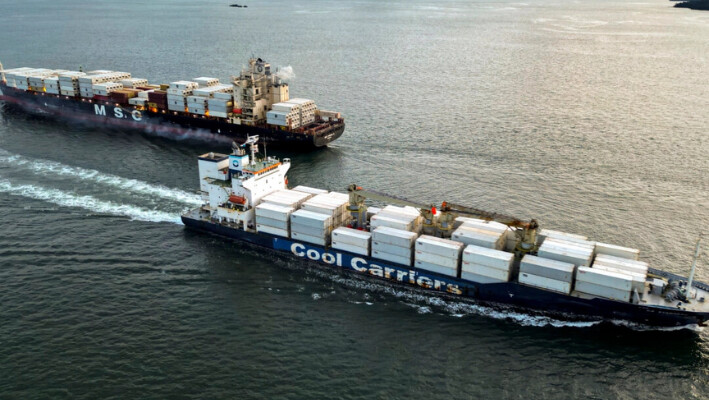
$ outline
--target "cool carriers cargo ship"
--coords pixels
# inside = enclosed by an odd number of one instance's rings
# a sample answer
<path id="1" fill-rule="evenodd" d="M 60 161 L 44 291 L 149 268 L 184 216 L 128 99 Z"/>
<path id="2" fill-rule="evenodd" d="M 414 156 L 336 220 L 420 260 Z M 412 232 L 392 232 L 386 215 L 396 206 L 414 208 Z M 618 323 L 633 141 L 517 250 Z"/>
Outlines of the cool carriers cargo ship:
<path id="1" fill-rule="evenodd" d="M 211 137 L 207 133 L 245 140 L 248 135 L 258 135 L 264 143 L 292 147 L 310 148 L 324 146 L 341 136 L 345 127 L 344 120 L 339 113 L 317 109 L 313 100 L 290 98 L 288 85 L 272 72 L 269 64 L 260 59 L 249 59 L 249 66 L 227 84 L 220 84 L 219 79 L 204 77 L 151 86 L 147 80 L 132 78 L 130 73 L 102 70 L 86 72 L 28 68 L 4 69 L 0 63 L 0 100 L 19 106 L 26 111 L 52 115 L 58 118 L 147 131 L 156 131 L 177 136 Z"/>
<path id="2" fill-rule="evenodd" d="M 182 215 L 182 221 L 188 227 L 247 242 L 317 263 L 323 267 L 350 272 L 457 297 L 470 298 L 485 304 L 500 304 L 573 320 L 625 320 L 652 326 L 704 325 L 709 318 L 709 286 L 652 268 L 638 258 L 639 250 L 589 240 L 584 236 L 539 229 L 538 223 L 443 202 L 439 210 L 352 186 L 347 194 L 300 186 L 287 190 L 286 174 L 291 160 L 274 158 L 256 159 L 257 139 L 251 137 L 245 145 L 235 147 L 232 155 L 209 153 L 198 157 L 200 189 L 204 205 Z M 378 208 L 365 206 L 365 198 L 399 204 Z"/>

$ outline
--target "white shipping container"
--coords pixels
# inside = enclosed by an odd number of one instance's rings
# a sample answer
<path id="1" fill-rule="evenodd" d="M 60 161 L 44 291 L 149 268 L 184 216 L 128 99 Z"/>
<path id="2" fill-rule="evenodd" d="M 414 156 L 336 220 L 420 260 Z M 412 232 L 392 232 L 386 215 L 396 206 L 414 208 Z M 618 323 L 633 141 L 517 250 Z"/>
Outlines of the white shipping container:
<path id="1" fill-rule="evenodd" d="M 367 256 L 370 254 L 369 247 L 362 247 L 348 243 L 344 243 L 334 240 L 334 236 L 331 245 L 332 248 L 360 255 Z"/>
<path id="2" fill-rule="evenodd" d="M 128 88 L 135 88 L 135 87 L 148 85 L 148 80 L 146 79 L 134 78 L 130 78 L 128 79 L 124 79 L 119 82 L 125 87 Z"/>
<path id="3" fill-rule="evenodd" d="M 634 276 L 638 276 L 643 278 L 643 280 L 646 279 L 648 272 L 647 268 L 640 267 L 636 268 L 631 268 L 624 266 L 616 264 L 608 263 L 601 261 L 596 261 L 592 264 L 592 268 L 604 269 L 609 271 L 613 270 L 617 270 L 617 272 Z"/>
<path id="4" fill-rule="evenodd" d="M 630 291 L 632 284 L 632 276 L 625 274 L 620 274 L 603 270 L 585 267 L 579 267 L 577 271 L 576 281 L 578 286 L 578 282 L 585 282 L 597 285 L 623 290 Z"/>
<path id="5" fill-rule="evenodd" d="M 292 232 L 297 232 L 305 235 L 319 237 L 329 237 L 332 231 L 331 227 L 316 227 L 294 223 L 291 223 L 291 228 L 290 228 Z"/>
<path id="6" fill-rule="evenodd" d="M 613 256 L 626 259 L 634 260 L 638 260 L 639 254 L 639 250 L 631 248 L 623 247 L 615 245 L 597 242 L 596 245 L 596 253 L 599 255 L 606 255 Z"/>
<path id="7" fill-rule="evenodd" d="M 287 238 L 289 237 L 289 233 L 287 229 L 281 229 L 265 225 L 262 225 L 257 223 L 256 228 L 258 233 L 267 233 L 278 236 Z"/>
<path id="8" fill-rule="evenodd" d="M 224 112 L 214 111 L 210 110 L 210 116 L 212 117 L 227 118 L 229 117 L 228 113 Z"/>
<path id="9" fill-rule="evenodd" d="M 282 221 L 284 220 L 269 219 L 271 218 L 261 217 L 257 216 L 256 219 L 257 224 L 264 225 L 272 227 L 281 229 L 288 230 L 290 226 L 288 220 Z"/>
<path id="10" fill-rule="evenodd" d="M 268 203 L 262 203 L 257 205 L 255 211 L 256 217 L 263 217 L 276 220 L 283 221 L 289 221 L 290 215 L 295 209 L 291 207 L 286 207 L 274 204 Z"/>
<path id="11" fill-rule="evenodd" d="M 193 82 L 197 83 L 200 87 L 213 87 L 217 85 L 219 85 L 219 79 L 217 78 L 205 77 L 201 77 L 193 79 Z"/>
<path id="12" fill-rule="evenodd" d="M 331 217 L 324 214 L 321 214 L 305 210 L 296 210 L 291 215 L 291 224 L 309 226 L 320 228 L 330 227 L 332 225 L 332 221 Z"/>
<path id="13" fill-rule="evenodd" d="M 372 249 L 372 257 L 382 260 L 389 261 L 393 263 L 402 264 L 402 265 L 411 266 L 411 257 L 404 257 L 391 254 L 379 251 Z"/>
<path id="14" fill-rule="evenodd" d="M 547 259 L 527 254 L 522 259 L 520 265 L 520 272 L 564 282 L 572 283 L 574 275 L 575 268 L 574 264 Z"/>
<path id="15" fill-rule="evenodd" d="M 418 235 L 415 233 L 382 226 L 384 227 L 379 227 L 372 231 L 372 241 L 375 241 L 392 244 L 401 247 L 413 247 L 416 239 Z"/>
<path id="16" fill-rule="evenodd" d="M 371 244 L 372 251 L 377 251 L 408 258 L 412 256 L 413 252 L 412 248 L 396 246 L 391 244 L 381 242 L 373 241 Z"/>
<path id="17" fill-rule="evenodd" d="M 649 264 L 645 262 L 637 260 L 633 260 L 607 255 L 599 255 L 595 258 L 595 262 L 613 266 L 621 267 L 625 269 L 642 273 L 647 273 L 648 267 L 649 269 Z"/>
<path id="18" fill-rule="evenodd" d="M 475 264 L 463 264 L 461 267 L 461 279 L 467 279 L 468 274 L 483 276 L 494 279 L 501 282 L 505 282 L 509 281 L 510 271 L 501 269 L 493 268 L 481 265 Z"/>
<path id="19" fill-rule="evenodd" d="M 381 209 L 377 207 L 367 207 L 367 220 L 370 220 L 372 216 L 376 215 L 377 213 L 381 211 Z"/>
<path id="20" fill-rule="evenodd" d="M 444 266 L 436 264 L 430 263 L 417 259 L 413 262 L 415 267 L 423 270 L 440 274 L 453 277 L 457 277 L 458 272 L 457 268 L 451 268 Z"/>
<path id="21" fill-rule="evenodd" d="M 188 81 L 178 81 L 174 82 L 171 82 L 169 87 L 171 91 L 173 89 L 182 90 L 190 90 L 190 91 L 198 88 L 199 86 L 200 85 L 196 82 Z"/>
<path id="22" fill-rule="evenodd" d="M 136 97 L 135 98 L 131 98 L 128 100 L 129 104 L 133 105 L 142 106 L 146 106 L 147 102 L 148 99 L 144 98 Z"/>
<path id="23" fill-rule="evenodd" d="M 595 262 L 593 268 L 610 272 L 627 275 L 631 276 L 632 280 L 632 285 L 631 289 L 636 289 L 640 294 L 644 292 L 646 279 L 646 274 L 643 274 L 603 265 L 596 265 Z"/>
<path id="24" fill-rule="evenodd" d="M 339 207 L 334 205 L 325 204 L 311 201 L 307 201 L 302 204 L 302 209 L 310 211 L 324 214 L 332 216 L 337 216 L 341 211 Z"/>
<path id="25" fill-rule="evenodd" d="M 371 242 L 372 235 L 370 232 L 353 229 L 345 227 L 340 227 L 332 231 L 332 238 L 333 242 L 338 241 L 336 242 L 358 246 L 364 248 L 368 248 Z"/>
<path id="26" fill-rule="evenodd" d="M 514 254 L 499 250 L 492 249 L 474 245 L 467 245 L 463 251 L 462 256 L 462 261 L 471 264 L 477 264 L 494 268 L 509 270 L 512 266 L 514 259 Z"/>
<path id="27" fill-rule="evenodd" d="M 220 99 L 230 101 L 230 102 L 233 101 L 233 94 L 230 92 L 214 92 L 213 94 L 213 98 L 216 99 Z"/>
<path id="28" fill-rule="evenodd" d="M 609 299 L 627 302 L 630 302 L 631 291 L 629 290 L 618 289 L 582 281 L 576 281 L 575 290 L 586 294 Z"/>
<path id="29" fill-rule="evenodd" d="M 555 248 L 549 246 L 545 247 L 543 245 L 539 248 L 537 253 L 539 257 L 560 261 L 570 263 L 579 266 L 590 266 L 592 255 L 581 254 L 571 250 L 563 250 Z"/>
<path id="30" fill-rule="evenodd" d="M 389 217 L 377 215 L 373 215 L 370 220 L 370 225 L 372 228 L 387 227 L 400 230 L 404 230 L 408 231 L 412 230 L 413 226 L 412 221 L 406 221 Z"/>
<path id="31" fill-rule="evenodd" d="M 482 284 L 487 284 L 504 283 L 508 280 L 493 278 L 469 272 L 461 272 L 461 279 Z"/>
<path id="32" fill-rule="evenodd" d="M 587 236 L 569 233 L 558 231 L 547 229 L 541 229 L 537 235 L 542 238 L 551 237 L 561 239 L 572 240 L 570 241 L 576 240 L 589 241 Z"/>
<path id="33" fill-rule="evenodd" d="M 305 193 L 314 194 L 312 195 L 324 194 L 328 194 L 328 190 L 314 188 L 302 185 L 299 185 L 292 189 L 293 191 L 297 191 Z"/>
<path id="34" fill-rule="evenodd" d="M 416 239 L 415 248 L 417 252 L 424 252 L 432 254 L 437 254 L 443 257 L 459 259 L 464 246 L 462 243 L 446 239 L 426 235 L 422 235 Z"/>
<path id="35" fill-rule="evenodd" d="M 456 217 L 454 226 L 457 228 L 460 226 L 465 226 L 477 228 L 497 232 L 502 233 L 507 231 L 510 229 L 508 226 L 498 222 L 466 217 Z"/>
<path id="36" fill-rule="evenodd" d="M 561 281 L 542 276 L 539 276 L 524 272 L 520 272 L 519 277 L 519 283 L 538 288 L 565 294 L 569 294 L 571 291 L 571 282 Z"/>
<path id="37" fill-rule="evenodd" d="M 500 249 L 503 247 L 502 234 L 492 233 L 488 231 L 483 231 L 478 229 L 463 227 L 462 226 L 452 233 L 452 239 L 461 242 L 467 245 L 474 245 L 494 249 Z"/>
<path id="38" fill-rule="evenodd" d="M 329 237 L 319 237 L 311 236 L 296 232 L 291 232 L 291 238 L 304 242 L 318 245 L 323 246 L 327 246 L 329 241 Z"/>
<path id="39" fill-rule="evenodd" d="M 450 257 L 442 256 L 439 254 L 434 254 L 425 252 L 415 251 L 415 259 L 424 262 L 438 265 L 457 270 L 460 260 L 457 256 L 455 257 Z"/>
<path id="40" fill-rule="evenodd" d="M 554 238 L 546 238 L 542 246 L 547 245 L 566 248 L 573 249 L 586 253 L 586 252 L 593 253 L 595 252 L 595 242 L 580 242 L 582 241 L 575 242 Z"/>
<path id="41" fill-rule="evenodd" d="M 198 104 L 204 107 L 207 105 L 207 99 L 203 97 L 197 96 L 186 96 L 187 102 L 190 105 L 194 104 Z"/>

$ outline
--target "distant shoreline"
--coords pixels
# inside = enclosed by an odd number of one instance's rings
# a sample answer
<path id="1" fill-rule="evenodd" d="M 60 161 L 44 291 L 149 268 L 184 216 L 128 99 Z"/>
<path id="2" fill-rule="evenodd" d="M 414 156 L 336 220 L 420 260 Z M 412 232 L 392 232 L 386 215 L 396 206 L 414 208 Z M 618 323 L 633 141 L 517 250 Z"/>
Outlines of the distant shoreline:
<path id="1" fill-rule="evenodd" d="M 709 0 L 691 0 L 687 1 L 677 2 L 673 7 L 683 8 L 687 8 L 695 10 L 705 10 L 709 11 Z"/>

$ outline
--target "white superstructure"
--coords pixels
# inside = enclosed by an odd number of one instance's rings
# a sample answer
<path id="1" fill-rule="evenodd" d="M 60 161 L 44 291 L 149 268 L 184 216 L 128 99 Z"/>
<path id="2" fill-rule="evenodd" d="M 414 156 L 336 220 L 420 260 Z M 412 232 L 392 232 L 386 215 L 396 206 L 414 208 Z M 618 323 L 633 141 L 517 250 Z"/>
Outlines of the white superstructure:
<path id="1" fill-rule="evenodd" d="M 210 213 L 211 218 L 244 230 L 255 231 L 256 224 L 255 217 L 255 207 L 267 195 L 286 188 L 286 174 L 290 167 L 290 159 L 281 160 L 271 157 L 256 159 L 258 136 L 253 136 L 240 146 L 234 146 L 233 154 L 208 153 L 200 156 L 198 162 L 201 194 L 205 204 L 201 208 Z M 250 146 L 250 154 L 246 150 L 246 146 Z"/>

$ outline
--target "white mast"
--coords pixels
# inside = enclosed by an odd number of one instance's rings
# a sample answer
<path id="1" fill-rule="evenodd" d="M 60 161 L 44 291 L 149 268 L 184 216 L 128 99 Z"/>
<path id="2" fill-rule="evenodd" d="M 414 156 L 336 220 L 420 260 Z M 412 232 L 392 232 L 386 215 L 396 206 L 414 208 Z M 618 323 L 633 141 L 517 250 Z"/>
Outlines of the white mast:
<path id="1" fill-rule="evenodd" d="M 686 296 L 688 302 L 692 295 L 691 291 L 692 289 L 692 285 L 696 268 L 696 265 L 698 260 L 700 248 L 700 243 L 702 236 L 701 233 L 697 240 L 695 250 L 694 257 L 690 273 L 688 280 L 687 289 L 687 294 Z"/>

